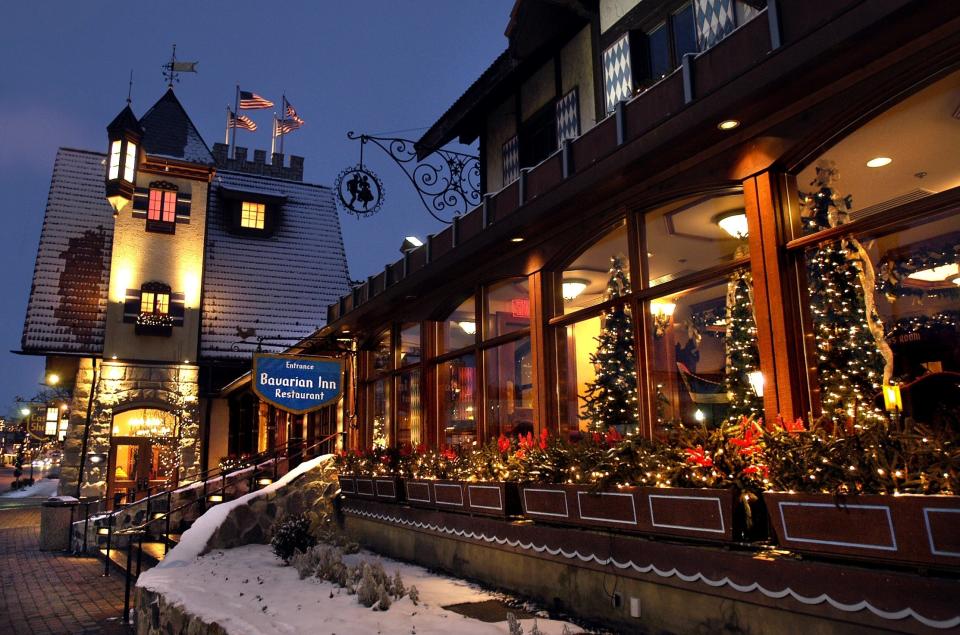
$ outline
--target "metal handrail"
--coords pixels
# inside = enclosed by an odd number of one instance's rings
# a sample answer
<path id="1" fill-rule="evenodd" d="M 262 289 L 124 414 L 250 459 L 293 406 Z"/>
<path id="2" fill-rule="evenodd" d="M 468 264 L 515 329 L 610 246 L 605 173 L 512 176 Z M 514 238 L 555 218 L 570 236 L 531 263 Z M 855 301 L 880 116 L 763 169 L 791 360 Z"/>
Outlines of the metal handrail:
<path id="1" fill-rule="evenodd" d="M 188 487 L 198 482 L 205 481 L 223 474 L 230 474 L 247 469 L 251 467 L 265 463 L 269 460 L 283 456 L 295 440 L 290 440 L 285 443 L 272 449 L 262 451 L 246 459 L 248 465 L 243 466 L 224 471 L 218 466 L 197 473 L 194 479 L 186 483 L 168 483 L 157 486 L 149 486 L 146 491 L 148 496 L 126 503 L 120 507 L 110 511 L 109 514 L 119 514 L 136 506 L 146 504 L 152 499 L 169 492 L 175 492 Z M 150 493 L 155 487 L 159 488 L 154 492 Z"/>
<path id="2" fill-rule="evenodd" d="M 168 491 L 168 500 L 167 511 L 157 517 L 149 518 L 149 510 L 147 521 L 115 532 L 119 536 L 132 536 L 128 541 L 127 565 L 125 571 L 125 596 L 123 614 L 123 621 L 127 623 L 130 607 L 130 591 L 132 580 L 139 577 L 143 542 L 143 538 L 148 532 L 150 525 L 159 521 L 164 521 L 165 525 L 164 542 L 166 555 L 170 539 L 170 519 L 173 514 L 194 505 L 199 505 L 205 510 L 207 499 L 210 495 L 219 493 L 222 497 L 227 485 L 226 481 L 227 473 L 220 474 L 221 482 L 219 488 L 210 494 L 207 489 L 207 484 L 211 479 L 204 480 L 204 496 L 184 503 L 173 509 L 169 507 L 173 490 Z M 283 458 L 287 458 L 288 472 L 290 460 L 317 448 L 343 433 L 335 432 L 309 446 L 303 446 L 294 453 L 287 453 Z M 108 575 L 108 568 L 110 564 L 110 551 L 113 534 L 113 514 L 110 514 L 108 524 L 107 544 L 104 575 Z M 134 535 L 138 536 L 137 575 L 132 575 L 131 561 Z M 254 466 L 249 466 L 241 469 L 252 467 L 248 493 L 253 492 L 258 469 L 269 461 L 263 461 Z M 278 464 L 281 457 L 277 456 L 273 461 L 273 475 L 272 482 L 276 482 L 278 475 Z M 288 450 L 294 441 L 289 441 L 283 446 Z"/>

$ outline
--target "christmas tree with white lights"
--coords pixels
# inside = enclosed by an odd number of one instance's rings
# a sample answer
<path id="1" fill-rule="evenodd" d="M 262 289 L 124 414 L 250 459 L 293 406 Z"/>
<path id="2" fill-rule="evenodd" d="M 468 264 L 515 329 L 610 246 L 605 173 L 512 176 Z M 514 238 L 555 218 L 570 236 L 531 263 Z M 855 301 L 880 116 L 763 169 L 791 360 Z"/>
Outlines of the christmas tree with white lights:
<path id="1" fill-rule="evenodd" d="M 618 303 L 603 313 L 601 333 L 596 339 L 598 344 L 597 351 L 589 357 L 596 370 L 595 381 L 587 384 L 581 418 L 589 421 L 589 430 L 603 433 L 613 426 L 621 433 L 635 432 L 639 426 L 636 368 L 634 353 L 634 340 L 631 322 L 625 303 Z M 629 281 L 623 269 L 623 258 L 613 257 L 605 296 L 609 300 L 624 296 L 629 291 Z"/>
<path id="2" fill-rule="evenodd" d="M 724 341 L 726 350 L 726 371 L 724 377 L 724 387 L 729 398 L 728 411 L 728 419 L 733 422 L 739 421 L 742 416 L 757 418 L 761 417 L 763 402 L 757 386 L 753 383 L 760 366 L 752 296 L 752 277 L 749 271 L 742 270 L 734 273 L 729 279 L 726 303 L 727 316 L 725 337 Z"/>
<path id="3" fill-rule="evenodd" d="M 872 402 L 882 383 L 885 363 L 882 334 L 879 340 L 873 333 L 881 326 L 872 301 L 873 286 L 865 292 L 863 278 L 873 280 L 871 263 L 856 238 L 850 237 L 821 244 L 807 252 L 807 272 L 810 309 L 812 313 L 821 404 L 823 413 L 837 420 L 856 415 L 877 418 L 881 416 Z M 817 176 L 813 183 L 818 191 L 801 195 L 805 227 L 810 232 L 843 225 L 852 206 L 851 197 L 840 197 L 833 186 L 839 175 L 833 164 L 825 163 L 817 167 Z"/>

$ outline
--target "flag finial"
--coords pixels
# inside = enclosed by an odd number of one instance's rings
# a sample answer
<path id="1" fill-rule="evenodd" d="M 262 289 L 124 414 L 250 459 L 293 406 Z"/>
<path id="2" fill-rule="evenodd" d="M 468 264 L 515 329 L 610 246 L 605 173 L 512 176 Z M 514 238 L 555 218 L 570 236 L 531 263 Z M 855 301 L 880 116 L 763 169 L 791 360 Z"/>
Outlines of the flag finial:
<path id="1" fill-rule="evenodd" d="M 128 86 L 127 104 L 130 105 L 132 101 L 132 96 L 133 74 L 133 69 L 131 69 L 130 74 Z"/>

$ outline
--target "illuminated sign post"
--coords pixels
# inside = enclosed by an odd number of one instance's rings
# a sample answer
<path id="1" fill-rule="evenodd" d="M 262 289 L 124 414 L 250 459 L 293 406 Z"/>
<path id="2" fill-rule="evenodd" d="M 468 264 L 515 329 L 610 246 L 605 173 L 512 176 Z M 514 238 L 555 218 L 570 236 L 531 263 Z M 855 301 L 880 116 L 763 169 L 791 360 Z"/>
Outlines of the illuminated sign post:
<path id="1" fill-rule="evenodd" d="M 264 401 L 293 414 L 302 414 L 319 409 L 338 400 L 342 396 L 343 373 L 342 360 L 333 358 L 258 354 L 253 358 L 252 381 L 254 392 Z"/>

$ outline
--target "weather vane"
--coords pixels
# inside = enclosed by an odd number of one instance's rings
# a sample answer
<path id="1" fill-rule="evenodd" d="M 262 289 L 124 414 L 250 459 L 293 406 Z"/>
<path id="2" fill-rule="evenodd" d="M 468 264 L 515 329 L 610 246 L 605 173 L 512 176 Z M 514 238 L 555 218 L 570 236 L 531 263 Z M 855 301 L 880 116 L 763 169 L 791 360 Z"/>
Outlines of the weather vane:
<path id="1" fill-rule="evenodd" d="M 454 217 L 462 215 L 481 202 L 479 157 L 449 150 L 423 148 L 413 140 L 357 134 L 350 130 L 347 135 L 348 139 L 361 141 L 360 160 L 357 165 L 345 169 L 338 175 L 335 185 L 338 203 L 347 212 L 361 217 L 375 214 L 383 205 L 384 189 L 381 181 L 370 169 L 364 166 L 363 155 L 366 144 L 373 143 L 385 152 L 403 171 L 415 188 L 427 212 L 439 221 L 450 224 Z"/>
<path id="2" fill-rule="evenodd" d="M 196 73 L 198 62 L 185 62 L 176 60 L 176 44 L 173 44 L 171 57 L 169 62 L 163 65 L 163 74 L 168 83 L 168 87 L 172 88 L 175 82 L 180 82 L 179 74 L 187 72 Z"/>

